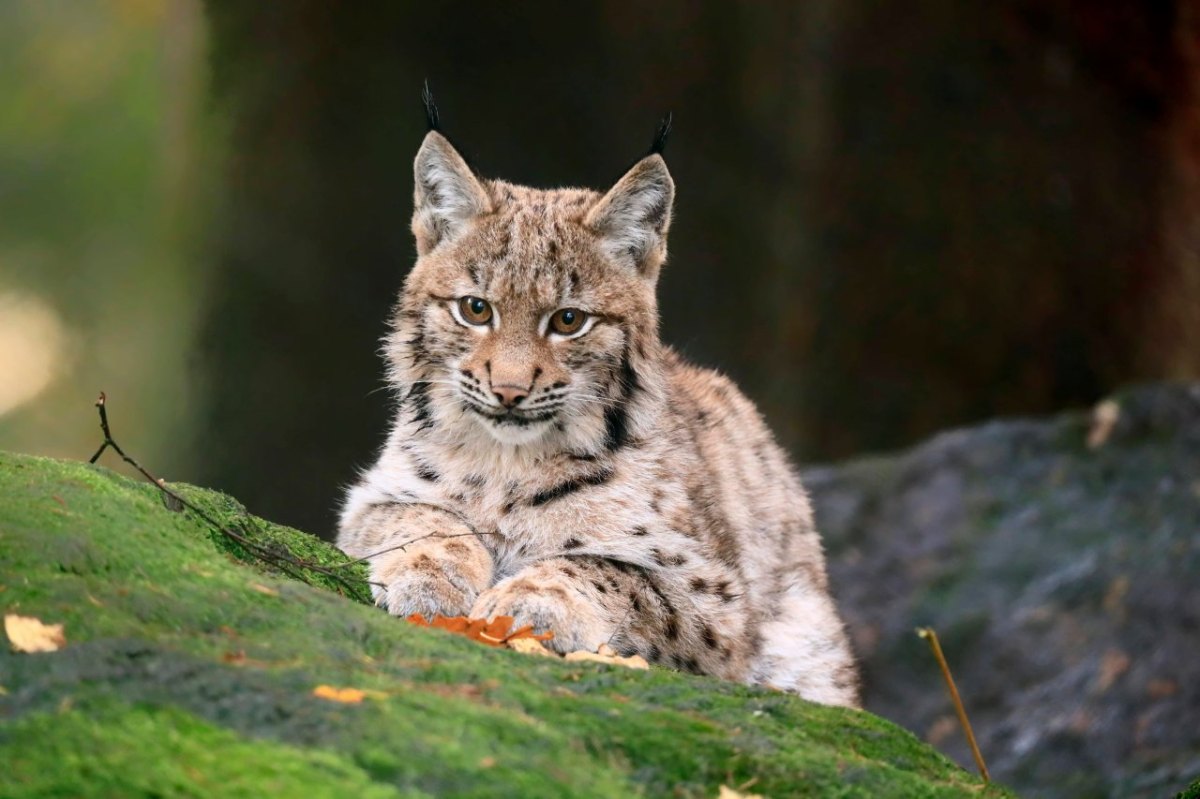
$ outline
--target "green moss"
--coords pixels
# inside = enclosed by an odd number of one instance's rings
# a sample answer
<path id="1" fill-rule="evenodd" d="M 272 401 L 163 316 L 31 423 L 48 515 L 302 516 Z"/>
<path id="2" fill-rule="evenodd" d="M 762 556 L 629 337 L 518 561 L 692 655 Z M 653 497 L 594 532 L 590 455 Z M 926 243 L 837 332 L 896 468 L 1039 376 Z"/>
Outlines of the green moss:
<path id="1" fill-rule="evenodd" d="M 178 494 L 200 509 L 222 529 L 243 537 L 249 542 L 249 547 L 259 553 L 282 555 L 285 559 L 284 569 L 308 583 L 327 588 L 357 601 L 370 603 L 366 564 L 352 561 L 338 550 L 315 536 L 252 516 L 238 501 L 218 492 L 184 485 L 172 487 Z M 270 564 L 243 543 L 209 525 L 210 535 L 216 547 L 238 559 L 262 569 L 268 568 Z M 317 569 L 289 566 L 296 561 L 316 565 Z M 277 573 L 281 570 L 276 567 L 271 570 Z"/>
<path id="2" fill-rule="evenodd" d="M 138 708 L 114 702 L 85 715 L 72 711 L 32 714 L 0 729 L 0 741 L 5 754 L 4 796 L 17 797 L 207 796 L 242 797 L 284 796 L 333 797 L 352 796 L 379 799 L 428 796 L 415 790 L 404 791 L 373 781 L 365 769 L 335 752 L 304 749 L 240 736 L 178 710 Z"/>
<path id="3" fill-rule="evenodd" d="M 1000 788 L 981 789 L 976 779 L 903 730 L 870 714 L 817 706 L 783 694 L 660 670 L 647 673 L 528 657 L 491 649 L 436 631 L 414 628 L 346 598 L 245 563 L 247 554 L 191 515 L 167 509 L 155 487 L 129 481 L 100 467 L 0 453 L 0 608 L 64 624 L 69 645 L 53 655 L 0 654 L 0 760 L 15 766 L 0 771 L 0 795 L 142 795 L 589 796 L 714 796 L 718 786 L 756 780 L 753 790 L 768 796 L 1007 796 Z M 257 520 L 229 498 L 186 487 L 186 497 L 226 523 L 328 566 L 346 562 L 335 550 L 304 534 Z M 373 691 L 360 704 L 340 704 L 312 696 L 319 683 Z"/>
<path id="4" fill-rule="evenodd" d="M 1176 795 L 1176 799 L 1200 799 L 1200 778 L 1198 778 L 1189 785 L 1185 790 L 1180 792 Z"/>

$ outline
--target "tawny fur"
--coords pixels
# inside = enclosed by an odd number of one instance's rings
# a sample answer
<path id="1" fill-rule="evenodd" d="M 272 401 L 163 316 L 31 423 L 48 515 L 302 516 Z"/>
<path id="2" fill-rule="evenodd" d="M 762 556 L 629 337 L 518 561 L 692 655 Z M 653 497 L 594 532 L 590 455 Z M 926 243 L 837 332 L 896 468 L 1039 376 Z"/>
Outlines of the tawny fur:
<path id="1" fill-rule="evenodd" d="M 641 160 L 605 195 L 583 189 L 538 190 L 477 178 L 445 138 L 431 131 L 417 156 L 414 226 L 419 255 L 402 291 L 385 349 L 399 410 L 379 460 L 350 491 L 341 517 L 339 545 L 352 556 L 369 557 L 378 603 L 393 614 L 500 615 L 556 633 L 551 645 L 565 652 L 604 644 L 675 668 L 793 691 L 816 702 L 858 706 L 857 672 L 841 622 L 828 591 L 823 553 L 804 489 L 752 404 L 723 375 L 689 366 L 659 341 L 655 284 L 665 253 L 674 187 L 661 155 Z M 548 334 L 547 316 L 559 308 L 581 309 L 596 320 L 586 334 L 567 340 Z M 494 310 L 492 323 L 477 328 L 456 317 L 453 304 L 461 297 L 485 298 Z M 515 386 L 528 393 L 506 416 L 496 387 Z"/>

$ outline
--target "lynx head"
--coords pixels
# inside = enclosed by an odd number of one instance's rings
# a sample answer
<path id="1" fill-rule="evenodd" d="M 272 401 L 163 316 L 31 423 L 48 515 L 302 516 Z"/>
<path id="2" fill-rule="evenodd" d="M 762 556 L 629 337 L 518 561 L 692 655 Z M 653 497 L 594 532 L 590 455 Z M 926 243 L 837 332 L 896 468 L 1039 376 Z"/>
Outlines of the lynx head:
<path id="1" fill-rule="evenodd" d="M 659 356 L 655 283 L 664 258 L 675 187 L 660 151 L 670 122 L 664 125 L 654 147 L 604 194 L 584 189 L 537 190 L 479 177 L 436 126 L 436 112 L 415 160 L 415 208 L 412 225 L 419 256 L 404 285 L 388 347 L 393 378 L 424 427 L 459 441 L 516 447 L 555 448 L 594 453 L 623 446 L 638 431 L 641 411 L 662 390 L 647 362 Z"/>

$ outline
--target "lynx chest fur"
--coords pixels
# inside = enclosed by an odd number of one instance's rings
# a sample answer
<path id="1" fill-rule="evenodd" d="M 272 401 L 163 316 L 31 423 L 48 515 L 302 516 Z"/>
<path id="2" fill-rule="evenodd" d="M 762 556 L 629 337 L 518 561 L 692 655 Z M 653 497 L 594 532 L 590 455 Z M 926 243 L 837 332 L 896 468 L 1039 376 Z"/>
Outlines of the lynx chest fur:
<path id="1" fill-rule="evenodd" d="M 857 674 L 841 622 L 829 595 L 822 549 L 800 481 L 751 403 L 724 376 L 685 363 L 659 340 L 655 286 L 665 253 L 675 187 L 660 152 L 663 138 L 605 194 L 580 189 L 536 190 L 479 178 L 435 126 L 416 155 L 414 232 L 419 256 L 402 289 L 385 351 L 398 402 L 393 428 L 378 460 L 348 493 L 337 542 L 348 554 L 369 559 L 378 604 L 394 614 L 513 615 L 519 623 L 554 631 L 552 645 L 565 651 L 609 645 L 671 667 L 789 690 L 821 703 L 857 705 Z"/>

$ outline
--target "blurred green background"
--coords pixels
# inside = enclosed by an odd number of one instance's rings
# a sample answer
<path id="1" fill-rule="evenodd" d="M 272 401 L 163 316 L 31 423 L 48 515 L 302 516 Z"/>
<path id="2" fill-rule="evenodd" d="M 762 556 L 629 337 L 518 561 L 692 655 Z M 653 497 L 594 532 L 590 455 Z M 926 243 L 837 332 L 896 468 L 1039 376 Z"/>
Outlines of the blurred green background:
<path id="1" fill-rule="evenodd" d="M 101 388 L 112 394 L 128 445 L 173 477 L 198 467 L 186 444 L 202 404 L 197 394 L 195 336 L 211 271 L 203 249 L 211 228 L 211 191 L 220 185 L 219 152 L 226 138 L 207 100 L 206 26 L 200 6 L 187 2 L 42 2 L 0 2 L 0 447 L 67 457 L 86 457 L 99 432 L 92 404 Z"/>
<path id="2" fill-rule="evenodd" d="M 939 429 L 1002 414 L 1041 413 L 1089 402 L 1133 380 L 1200 377 L 1200 30 L 1195 2 L 874 3 L 858 0 L 738 4 L 713 2 L 352 5 L 305 0 L 276 4 L 183 0 L 8 0 L 0 5 L 0 448 L 85 458 L 100 441 L 91 402 L 105 389 L 118 440 L 164 476 L 226 488 L 261 514 L 328 535 L 340 489 L 381 443 L 389 407 L 375 350 L 392 298 L 414 256 L 409 234 L 411 159 L 423 135 L 419 85 L 432 80 L 447 128 L 485 174 L 538 185 L 608 185 L 645 147 L 662 112 L 676 113 L 668 156 L 680 197 L 661 291 L 665 336 L 694 359 L 730 372 L 760 405 L 798 461 L 811 462 L 906 445 Z"/>

